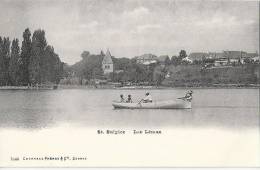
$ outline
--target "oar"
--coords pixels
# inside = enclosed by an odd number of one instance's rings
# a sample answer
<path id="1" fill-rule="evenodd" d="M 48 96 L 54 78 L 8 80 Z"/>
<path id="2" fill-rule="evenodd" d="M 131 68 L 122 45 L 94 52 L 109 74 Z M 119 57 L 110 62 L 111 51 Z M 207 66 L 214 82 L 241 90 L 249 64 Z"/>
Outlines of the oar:
<path id="1" fill-rule="evenodd" d="M 186 97 L 181 97 L 176 99 L 180 99 L 184 100 L 185 98 Z"/>
<path id="2" fill-rule="evenodd" d="M 144 100 L 142 99 L 137 103 L 139 104 Z"/>
<path id="3" fill-rule="evenodd" d="M 141 106 L 141 102 L 144 100 L 142 99 L 136 104 Z"/>

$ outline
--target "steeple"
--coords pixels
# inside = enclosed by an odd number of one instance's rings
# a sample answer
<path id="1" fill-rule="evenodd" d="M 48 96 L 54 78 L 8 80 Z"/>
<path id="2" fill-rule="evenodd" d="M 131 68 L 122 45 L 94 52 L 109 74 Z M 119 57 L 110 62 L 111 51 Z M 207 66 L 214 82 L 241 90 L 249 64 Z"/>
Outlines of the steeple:
<path id="1" fill-rule="evenodd" d="M 105 56 L 104 57 L 102 63 L 105 64 L 113 64 L 112 58 L 110 53 L 109 49 L 108 49 Z"/>
<path id="2" fill-rule="evenodd" d="M 102 49 L 100 53 L 101 56 L 105 56 L 105 54 Z"/>
<path id="3" fill-rule="evenodd" d="M 111 54 L 108 48 L 107 50 L 106 55 L 111 57 Z"/>
<path id="4" fill-rule="evenodd" d="M 104 72 L 105 75 L 109 75 L 108 74 L 113 72 L 114 68 L 113 70 L 114 66 L 113 68 L 113 62 L 111 54 L 108 48 L 107 51 L 103 58 L 102 64 L 102 68 Z"/>

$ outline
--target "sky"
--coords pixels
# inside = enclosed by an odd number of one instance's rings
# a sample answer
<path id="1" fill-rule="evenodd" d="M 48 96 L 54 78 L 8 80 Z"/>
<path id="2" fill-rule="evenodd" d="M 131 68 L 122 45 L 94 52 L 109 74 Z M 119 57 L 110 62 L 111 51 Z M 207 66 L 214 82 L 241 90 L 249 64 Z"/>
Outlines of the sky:
<path id="1" fill-rule="evenodd" d="M 48 43 L 54 47 L 56 53 L 60 56 L 61 60 L 69 64 L 73 64 L 81 59 L 81 52 L 88 51 L 93 54 L 98 54 L 101 50 L 105 51 L 109 49 L 112 55 L 116 57 L 126 57 L 130 58 L 147 53 L 151 53 L 157 55 L 177 55 L 181 49 L 191 52 L 220 52 L 224 50 L 241 50 L 249 52 L 254 52 L 259 50 L 259 5 L 257 1 L 208 1 L 204 0 L 198 1 L 152 0 L 0 0 L 0 36 L 7 36 L 11 38 L 18 38 L 21 44 L 23 31 L 28 27 L 32 32 L 37 29 L 44 29 Z"/>

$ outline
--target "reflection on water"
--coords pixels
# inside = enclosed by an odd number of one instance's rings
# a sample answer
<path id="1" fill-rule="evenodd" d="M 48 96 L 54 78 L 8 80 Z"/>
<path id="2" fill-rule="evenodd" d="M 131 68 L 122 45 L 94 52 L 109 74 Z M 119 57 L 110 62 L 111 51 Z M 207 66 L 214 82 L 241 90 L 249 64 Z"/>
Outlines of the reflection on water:
<path id="1" fill-rule="evenodd" d="M 62 123 L 69 123 L 72 125 L 76 125 L 88 127 L 92 126 L 99 127 L 172 127 L 176 126 L 187 127 L 204 127 L 213 126 L 223 128 L 256 128 L 259 124 L 259 93 L 257 89 L 200 89 L 194 90 L 193 108 L 186 110 L 113 110 L 111 102 L 118 99 L 120 94 L 128 95 L 132 94 L 134 101 L 138 101 L 145 94 L 145 90 L 86 90 L 78 89 L 76 90 L 31 91 L 0 91 L 0 127 L 12 127 L 34 129 L 57 126 Z M 186 91 L 177 89 L 179 90 L 150 90 L 154 100 L 165 100 L 183 96 Z"/>

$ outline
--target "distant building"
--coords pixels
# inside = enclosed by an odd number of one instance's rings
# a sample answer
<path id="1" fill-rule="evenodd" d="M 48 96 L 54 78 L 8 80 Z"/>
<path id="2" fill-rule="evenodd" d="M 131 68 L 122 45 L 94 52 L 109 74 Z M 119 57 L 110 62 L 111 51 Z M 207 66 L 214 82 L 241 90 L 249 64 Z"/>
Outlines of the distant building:
<path id="1" fill-rule="evenodd" d="M 192 63 L 193 61 L 188 57 L 186 57 L 181 60 L 189 63 Z"/>
<path id="2" fill-rule="evenodd" d="M 229 62 L 227 58 L 224 53 L 225 52 L 209 52 L 208 55 L 209 53 L 208 57 L 209 59 L 213 59 L 214 61 L 214 66 L 223 66 L 228 65 Z"/>
<path id="3" fill-rule="evenodd" d="M 214 65 L 217 66 L 225 66 L 230 64 L 231 63 L 243 63 L 243 60 L 242 59 L 246 56 L 246 52 L 240 51 L 224 51 L 222 52 L 209 52 L 209 58 L 214 59 Z"/>
<path id="4" fill-rule="evenodd" d="M 259 59 L 259 55 L 256 51 L 255 53 L 247 53 L 246 57 L 247 55 L 247 59 L 248 58 L 256 62 L 257 61 L 259 61 L 260 57 Z"/>
<path id="5" fill-rule="evenodd" d="M 195 60 L 200 61 L 204 59 L 204 58 L 208 58 L 209 56 L 209 54 L 208 53 L 200 52 L 195 52 L 191 53 L 188 57 L 190 61 L 191 60 L 193 63 Z"/>
<path id="6" fill-rule="evenodd" d="M 123 71 L 125 70 L 115 70 L 114 72 L 118 74 L 121 73 L 125 72 Z"/>
<path id="7" fill-rule="evenodd" d="M 255 53 L 248 53 L 247 52 L 246 57 L 251 58 L 259 57 L 259 55 L 256 51 Z"/>
<path id="8" fill-rule="evenodd" d="M 167 75 L 166 73 L 165 78 L 170 78 L 171 76 L 170 72 L 167 72 Z"/>
<path id="9" fill-rule="evenodd" d="M 255 62 L 258 61 L 259 63 L 260 59 L 258 55 L 257 57 L 250 58 Z"/>
<path id="10" fill-rule="evenodd" d="M 104 74 L 108 74 L 113 72 L 113 63 L 111 55 L 109 50 L 108 49 L 103 59 L 102 64 L 102 68 L 104 72 Z"/>
<path id="11" fill-rule="evenodd" d="M 247 53 L 243 51 L 224 51 L 224 56 L 228 61 L 230 63 L 239 63 L 239 62 L 243 63 L 243 60 L 247 57 Z"/>
<path id="12" fill-rule="evenodd" d="M 139 64 L 149 65 L 153 63 L 157 63 L 157 56 L 156 56 L 152 54 L 144 54 L 140 56 L 137 56 L 136 58 L 136 62 Z"/>
<path id="13" fill-rule="evenodd" d="M 195 60 L 212 59 L 214 60 L 214 65 L 217 66 L 223 66 L 233 64 L 242 64 L 246 63 L 244 61 L 245 59 L 249 59 L 255 61 L 259 61 L 259 55 L 256 51 L 256 53 L 249 53 L 242 51 L 225 51 L 221 52 L 211 52 L 207 53 L 201 52 L 196 52 L 192 53 L 187 57 L 194 62 Z"/>
<path id="14" fill-rule="evenodd" d="M 214 61 L 214 66 L 218 67 L 219 66 L 224 66 L 228 65 L 229 62 L 228 61 L 226 58 L 219 58 Z"/>
<path id="15" fill-rule="evenodd" d="M 221 59 L 225 58 L 224 53 L 222 52 L 209 52 L 208 55 L 209 58 L 212 59 Z"/>

